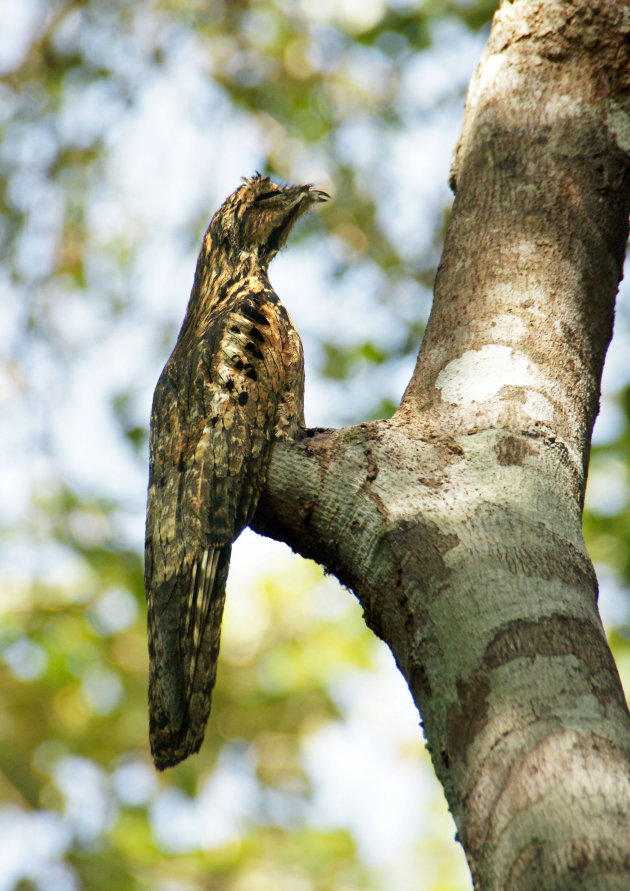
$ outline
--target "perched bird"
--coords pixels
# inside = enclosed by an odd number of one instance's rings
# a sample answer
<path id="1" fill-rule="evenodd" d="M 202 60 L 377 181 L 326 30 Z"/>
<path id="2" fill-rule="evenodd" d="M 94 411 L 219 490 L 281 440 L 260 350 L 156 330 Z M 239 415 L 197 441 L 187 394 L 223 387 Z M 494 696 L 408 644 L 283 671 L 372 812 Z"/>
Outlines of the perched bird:
<path id="1" fill-rule="evenodd" d="M 274 438 L 295 438 L 303 429 L 304 357 L 300 338 L 267 277 L 268 264 L 285 243 L 294 222 L 314 203 L 326 200 L 329 195 L 308 185 L 283 187 L 258 174 L 243 183 L 216 212 L 205 234 L 185 318 L 173 351 L 159 379 L 153 399 L 150 436 L 150 461 L 145 550 L 145 584 L 148 607 L 150 744 L 157 769 L 170 767 L 200 749 L 208 717 L 216 670 L 231 544 L 252 518 L 263 485 Z"/>

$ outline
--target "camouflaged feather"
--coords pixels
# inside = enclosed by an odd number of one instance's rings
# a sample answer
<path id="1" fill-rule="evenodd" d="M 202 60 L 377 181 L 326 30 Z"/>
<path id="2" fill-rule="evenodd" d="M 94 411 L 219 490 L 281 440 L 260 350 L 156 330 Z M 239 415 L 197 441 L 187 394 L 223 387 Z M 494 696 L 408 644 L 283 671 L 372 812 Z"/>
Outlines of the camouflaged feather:
<path id="1" fill-rule="evenodd" d="M 155 765 L 160 769 L 174 765 L 201 747 L 215 679 L 231 544 L 252 517 L 263 485 L 273 437 L 295 437 L 303 427 L 303 354 L 299 336 L 267 277 L 267 265 L 283 244 L 294 222 L 313 202 L 325 200 L 325 194 L 306 186 L 280 187 L 257 174 L 229 197 L 214 217 L 206 233 L 184 322 L 177 342 L 155 389 L 151 418 L 150 465 L 145 554 L 145 583 L 148 605 L 150 742 Z"/>

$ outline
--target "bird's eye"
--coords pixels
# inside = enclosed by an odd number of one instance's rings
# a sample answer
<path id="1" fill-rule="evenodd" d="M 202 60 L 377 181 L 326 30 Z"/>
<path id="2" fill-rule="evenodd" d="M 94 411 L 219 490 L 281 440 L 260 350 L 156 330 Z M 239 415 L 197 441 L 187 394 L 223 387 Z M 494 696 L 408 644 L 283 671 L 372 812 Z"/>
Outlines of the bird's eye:
<path id="1" fill-rule="evenodd" d="M 274 197 L 279 195 L 281 193 L 277 190 L 273 190 L 264 192 L 257 196 L 255 199 L 256 202 L 263 201 Z"/>

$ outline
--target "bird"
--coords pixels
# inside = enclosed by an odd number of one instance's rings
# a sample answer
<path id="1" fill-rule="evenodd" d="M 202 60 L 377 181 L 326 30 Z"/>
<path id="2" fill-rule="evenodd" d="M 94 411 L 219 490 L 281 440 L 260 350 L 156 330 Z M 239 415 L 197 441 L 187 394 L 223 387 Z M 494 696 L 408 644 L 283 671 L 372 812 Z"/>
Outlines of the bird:
<path id="1" fill-rule="evenodd" d="M 328 200 L 329 194 L 310 185 L 280 185 L 258 172 L 243 181 L 214 214 L 204 236 L 185 317 L 174 348 L 158 380 L 152 403 L 149 442 L 149 475 L 145 544 L 145 585 L 148 613 L 149 683 L 149 734 L 152 757 L 158 771 L 175 765 L 200 749 L 210 711 L 218 658 L 225 591 L 232 543 L 253 517 L 264 483 L 274 440 L 299 438 L 304 432 L 304 362 L 301 338 L 268 279 L 268 265 L 285 243 L 296 220 L 314 204 Z"/>

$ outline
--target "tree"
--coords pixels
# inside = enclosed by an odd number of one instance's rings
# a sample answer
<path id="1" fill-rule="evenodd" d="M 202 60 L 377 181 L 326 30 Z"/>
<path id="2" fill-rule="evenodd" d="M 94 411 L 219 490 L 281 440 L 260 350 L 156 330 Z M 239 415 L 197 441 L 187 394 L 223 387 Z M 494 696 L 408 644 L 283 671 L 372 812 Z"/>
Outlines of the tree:
<path id="1" fill-rule="evenodd" d="M 368 625 L 389 644 L 421 713 L 434 767 L 443 785 L 477 888 L 622 888 L 630 873 L 630 716 L 597 610 L 597 581 L 582 539 L 581 524 L 591 433 L 597 410 L 604 357 L 612 334 L 613 302 L 621 275 L 630 206 L 629 129 L 630 18 L 625 4 L 503 2 L 469 92 L 465 121 L 451 171 L 455 201 L 436 283 L 434 305 L 412 379 L 393 418 L 337 430 L 315 431 L 299 444 L 277 444 L 256 528 L 320 562 L 358 594 Z"/>
<path id="2" fill-rule="evenodd" d="M 436 156 L 450 154 L 465 93 L 495 2 L 304 0 L 89 0 L 9 5 L 0 38 L 0 162 L 2 341 L 11 347 L 0 368 L 6 477 L 1 505 L 0 768 L 3 880 L 44 889 L 249 889 L 462 888 L 452 872 L 451 824 L 419 841 L 418 870 L 378 872 L 343 819 L 319 824 L 311 818 L 320 782 L 304 753 L 329 728 L 352 744 L 358 736 L 339 722 L 352 711 L 335 688 L 367 669 L 363 686 L 380 709 L 390 705 L 374 687 L 374 638 L 342 592 L 307 561 L 243 586 L 234 560 L 213 714 L 201 755 L 157 779 L 150 768 L 146 722 L 146 637 L 141 550 L 146 478 L 146 430 L 153 387 L 181 322 L 201 233 L 238 178 L 259 168 L 284 181 L 313 181 L 335 200 L 296 234 L 271 274 L 306 342 L 308 421 L 331 427 L 389 416 L 396 409 L 422 334 L 450 200 Z M 587 293 L 589 261 L 598 269 L 596 230 L 612 244 L 611 221 L 568 245 L 559 235 L 580 234 L 587 196 L 599 214 L 619 206 L 592 185 L 613 170 L 607 142 L 599 174 L 588 150 L 571 154 L 585 107 L 602 122 L 606 97 L 617 95 L 606 121 L 622 134 L 625 50 L 616 11 L 597 6 L 593 22 L 582 4 L 542 5 L 559 18 L 544 38 L 524 25 L 539 7 L 520 1 L 500 13 L 521 22 L 522 38 L 489 59 L 512 59 L 529 47 L 559 43 L 534 69 L 541 80 L 571 70 L 569 97 L 594 84 L 600 97 L 567 109 L 573 123 L 557 151 L 561 120 L 551 120 L 546 156 L 531 137 L 531 97 L 520 79 L 511 121 L 497 141 L 485 97 L 469 114 L 455 170 L 458 196 L 437 287 L 436 306 L 415 380 L 392 424 L 359 425 L 328 436 L 316 431 L 295 453 L 279 451 L 258 524 L 315 556 L 351 584 L 355 546 L 365 548 L 372 587 L 356 584 L 361 598 L 379 593 L 365 615 L 392 640 L 401 663 L 422 616 L 411 687 L 425 692 L 424 717 L 436 764 L 476 870 L 507 818 L 519 769 L 533 762 L 512 753 L 527 736 L 531 690 L 542 666 L 569 663 L 568 679 L 578 683 L 583 662 L 562 652 L 561 642 L 597 625 L 590 596 L 581 612 L 563 588 L 550 626 L 539 623 L 538 591 L 555 596 L 561 565 L 578 587 L 590 573 L 577 528 L 584 473 L 559 457 L 552 486 L 544 484 L 555 454 L 550 438 L 522 435 L 518 417 L 543 412 L 540 429 L 553 431 L 572 405 L 580 422 L 562 437 L 586 443 L 595 406 L 579 401 L 597 386 L 580 378 L 570 399 L 509 358 L 517 348 L 552 381 L 567 384 L 572 366 L 541 320 L 535 351 L 528 327 L 517 345 L 518 317 L 536 323 L 541 281 L 558 270 L 554 313 Z M 617 361 L 589 477 L 595 482 L 584 530 L 605 593 L 616 590 L 620 607 L 607 626 L 620 671 L 627 678 L 630 635 L 623 606 L 630 580 L 630 501 L 624 479 L 630 451 L 630 377 Z M 343 553 L 325 549 L 324 512 L 336 523 L 333 471 L 355 456 L 357 478 Z M 277 494 L 283 468 L 320 470 L 330 456 L 331 470 L 310 514 L 300 494 L 284 508 Z M 489 649 L 486 579 L 496 565 L 495 628 L 519 607 L 504 601 L 505 577 L 527 614 Z M 586 332 L 571 318 L 570 362 L 612 300 L 612 285 L 584 310 Z M 422 475 L 426 488 L 396 502 L 395 522 L 383 534 L 378 507 L 390 515 L 394 460 L 404 482 Z M 433 395 L 434 428 L 409 443 L 417 392 Z M 482 845 L 477 834 L 501 769 L 513 768 Z M 614 725 L 620 690 L 608 687 L 605 667 L 591 675 Z M 381 835 L 396 822 L 371 789 L 360 802 L 367 815 L 379 810 Z M 401 539 L 411 544 L 398 589 L 381 584 L 400 555 Z M 509 372 L 492 426 L 487 423 L 494 378 Z M 550 712 L 559 670 L 550 670 L 537 728 Z M 480 355 L 488 375 L 470 374 L 451 360 Z M 522 269 L 538 303 L 506 306 L 522 289 Z M 516 700 L 508 715 L 496 696 L 506 674 Z M 466 405 L 457 370 L 486 398 Z M 554 539 L 536 524 L 535 513 L 554 509 Z M 616 356 L 628 330 L 623 300 L 616 321 Z M 536 558 L 530 613 L 521 568 L 530 565 Z M 406 766 L 422 761 L 421 733 L 414 749 L 406 737 Z M 569 687 L 555 724 L 567 740 Z M 574 649 L 598 666 L 599 638 L 585 651 L 582 637 Z M 462 543 L 453 547 L 438 534 L 448 520 Z M 557 612 L 584 620 L 569 627 L 555 634 Z M 485 746 L 502 731 L 495 762 L 484 760 Z M 360 787 L 386 775 L 379 756 Z M 516 830 L 534 814 L 524 792 Z M 487 342 L 498 301 L 500 338 Z M 29 850 L 20 866 L 14 852 L 24 836 Z M 484 794 L 461 801 L 466 781 Z M 497 89 L 520 68 L 498 70 Z M 475 563 L 467 597 L 458 584 Z M 469 435 L 471 409 L 479 409 L 479 429 Z M 521 113 L 523 144 L 511 152 Z M 493 510 L 472 504 L 473 486 Z M 545 397 L 554 403 L 554 420 L 544 420 Z M 339 480 L 340 494 L 352 489 L 352 474 Z M 535 491 L 528 509 L 518 483 Z M 433 387 L 440 363 L 451 370 Z M 442 189 L 426 187 L 426 168 Z M 516 414 L 497 432 L 509 405 Z M 422 508 L 424 535 L 412 515 Z M 437 635 L 446 656 L 430 649 Z M 452 284 L 456 271 L 470 293 Z"/>

